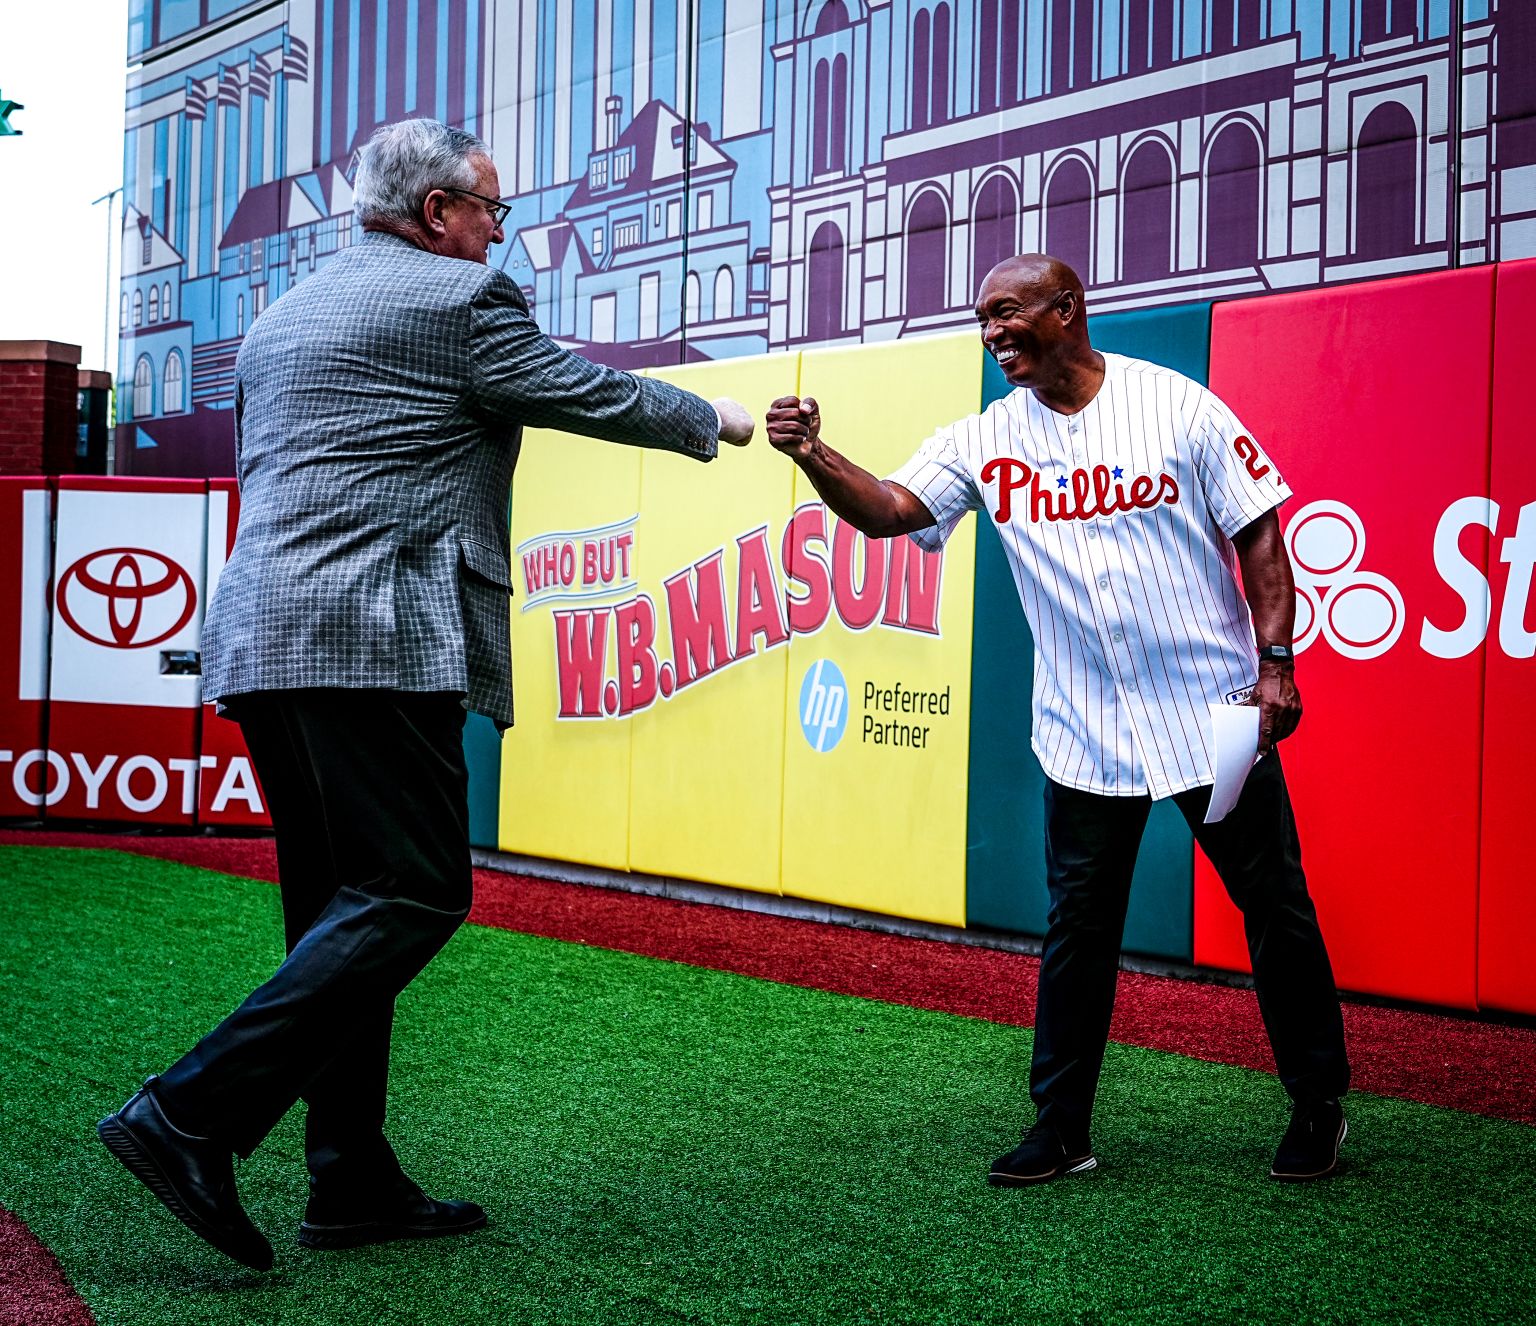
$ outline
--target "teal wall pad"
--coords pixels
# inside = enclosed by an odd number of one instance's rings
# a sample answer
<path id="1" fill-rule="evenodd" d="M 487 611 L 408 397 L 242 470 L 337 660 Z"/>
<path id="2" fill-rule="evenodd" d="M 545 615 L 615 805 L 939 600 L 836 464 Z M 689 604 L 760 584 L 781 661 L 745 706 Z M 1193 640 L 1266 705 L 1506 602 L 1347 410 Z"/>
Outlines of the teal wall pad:
<path id="1" fill-rule="evenodd" d="M 1048 902 L 1044 879 L 1044 775 L 1028 743 L 1034 647 L 999 538 L 983 535 L 977 539 L 972 677 L 972 724 L 970 746 L 967 860 L 967 920 L 969 925 L 1037 935 L 1045 933 Z M 1154 804 L 1135 872 L 1124 945 L 1129 952 L 1192 961 L 1193 843 L 1181 815 L 1170 801 Z M 1202 304 L 1090 317 L 1089 328 L 1096 348 L 1158 362 L 1205 384 L 1209 380 L 1210 304 Z M 990 357 L 983 368 L 983 409 L 1011 389 Z"/>
<path id="2" fill-rule="evenodd" d="M 473 846 L 496 849 L 499 841 L 499 822 L 501 739 L 493 721 L 483 715 L 471 712 L 467 717 L 463 740 L 464 753 L 468 771 L 469 839 Z"/>

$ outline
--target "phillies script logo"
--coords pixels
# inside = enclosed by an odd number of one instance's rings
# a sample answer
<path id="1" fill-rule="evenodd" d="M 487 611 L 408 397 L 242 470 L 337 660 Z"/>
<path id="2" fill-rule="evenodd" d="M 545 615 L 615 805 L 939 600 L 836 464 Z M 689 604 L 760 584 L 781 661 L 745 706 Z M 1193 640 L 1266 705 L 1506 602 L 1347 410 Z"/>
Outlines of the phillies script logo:
<path id="1" fill-rule="evenodd" d="M 1056 478 L 1054 485 L 1042 484 L 1040 475 L 1017 458 L 999 457 L 988 461 L 979 472 L 982 484 L 998 483 L 998 505 L 994 518 L 1000 524 L 1011 521 L 1014 492 L 1027 487 L 1030 521 L 1090 520 L 1177 502 L 1180 494 L 1176 478 L 1165 472 L 1156 477 L 1136 474 L 1126 485 L 1122 468 L 1096 465 L 1090 470 L 1078 468 Z"/>
<path id="2" fill-rule="evenodd" d="M 126 649 L 147 648 L 169 639 L 192 619 L 198 599 L 189 572 L 161 553 L 141 548 L 109 548 L 85 555 L 70 566 L 60 578 L 55 599 L 59 615 L 74 632 L 93 643 L 110 648 Z"/>
<path id="3" fill-rule="evenodd" d="M 909 539 L 871 540 L 839 520 L 829 532 L 827 509 L 811 503 L 795 511 L 780 541 L 777 567 L 766 525 L 736 538 L 735 584 L 727 585 L 723 546 L 665 579 L 663 604 L 644 592 L 617 604 L 553 610 L 560 718 L 625 717 L 768 650 L 786 645 L 792 636 L 817 633 L 834 613 L 848 630 L 863 631 L 875 627 L 938 636 L 943 553 L 926 553 Z M 658 625 L 665 612 L 672 657 L 658 653 Z M 616 675 L 608 675 L 610 641 L 616 662 Z"/>

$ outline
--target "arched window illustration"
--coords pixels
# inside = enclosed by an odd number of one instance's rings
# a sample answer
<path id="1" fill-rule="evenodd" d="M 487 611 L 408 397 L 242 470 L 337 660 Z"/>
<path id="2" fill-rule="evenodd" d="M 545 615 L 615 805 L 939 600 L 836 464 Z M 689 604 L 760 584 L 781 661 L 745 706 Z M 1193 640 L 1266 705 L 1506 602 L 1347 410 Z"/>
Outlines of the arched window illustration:
<path id="1" fill-rule="evenodd" d="M 830 0 L 823 7 L 817 16 L 812 35 L 822 36 L 849 29 L 851 25 L 842 0 Z"/>
<path id="2" fill-rule="evenodd" d="M 137 327 L 143 324 L 143 295 L 141 290 L 135 290 L 133 297 L 133 325 Z"/>
<path id="3" fill-rule="evenodd" d="M 909 318 L 942 312 L 946 308 L 948 228 L 948 214 L 943 198 L 936 190 L 928 189 L 921 193 L 908 214 L 905 237 L 905 271 L 906 313 Z"/>
<path id="4" fill-rule="evenodd" d="M 1176 16 L 1174 0 L 1128 0 L 1127 31 L 1128 73 L 1138 73 L 1163 67 L 1172 62 Z"/>
<path id="5" fill-rule="evenodd" d="M 716 320 L 727 319 L 734 315 L 734 277 L 730 267 L 723 266 L 717 270 L 714 286 L 714 311 L 713 315 Z"/>
<path id="6" fill-rule="evenodd" d="M 1214 0 L 1211 13 L 1211 49 L 1217 53 L 1255 46 L 1260 39 L 1260 0 Z"/>
<path id="7" fill-rule="evenodd" d="M 949 4 L 940 2 L 933 9 L 933 37 L 931 75 L 931 123 L 940 123 L 949 119 L 949 78 L 951 55 L 951 12 Z"/>
<path id="8" fill-rule="evenodd" d="M 824 59 L 817 61 L 813 78 L 812 148 L 812 173 L 817 175 L 846 169 L 846 145 L 848 118 L 848 59 L 840 53 L 832 60 Z"/>
<path id="9" fill-rule="evenodd" d="M 162 400 L 164 414 L 181 413 L 184 409 L 184 369 L 182 357 L 179 351 L 172 350 L 167 358 L 165 367 Z"/>
<path id="10" fill-rule="evenodd" d="M 1361 12 L 1361 41 L 1368 43 L 1417 33 L 1417 0 L 1364 0 Z"/>
<path id="11" fill-rule="evenodd" d="M 120 297 L 119 325 L 120 331 L 125 330 L 127 325 L 128 313 L 129 306 L 127 293 L 123 292 Z"/>
<path id="12" fill-rule="evenodd" d="M 162 321 L 173 321 L 171 285 L 167 281 L 162 288 Z"/>
<path id="13" fill-rule="evenodd" d="M 910 80 L 909 97 L 911 109 L 910 120 L 912 129 L 926 128 L 930 122 L 931 66 L 931 17 L 928 9 L 920 9 L 914 21 L 910 58 Z"/>
<path id="14" fill-rule="evenodd" d="M 1254 133 L 1247 125 L 1233 123 L 1222 129 L 1211 146 L 1206 165 L 1206 204 L 1205 209 L 1206 267 L 1219 270 L 1253 265 L 1261 256 L 1261 211 L 1260 148 Z"/>
<path id="15" fill-rule="evenodd" d="M 149 294 L 148 309 L 148 320 L 150 324 L 159 323 L 160 295 L 158 286 L 151 285 Z"/>
<path id="16" fill-rule="evenodd" d="M 133 417 L 137 419 L 146 418 L 153 414 L 153 394 L 154 376 L 151 361 L 147 355 L 143 355 L 137 360 L 133 381 L 132 404 Z"/>
<path id="17" fill-rule="evenodd" d="M 1093 187 L 1088 167 L 1080 158 L 1072 157 L 1061 163 L 1051 175 L 1046 189 L 1045 230 L 1045 250 L 1074 269 L 1085 285 L 1090 282 Z"/>
<path id="18" fill-rule="evenodd" d="M 701 321 L 701 284 L 697 272 L 689 271 L 685 277 L 684 288 L 684 320 L 687 325 L 693 325 Z"/>
<path id="19" fill-rule="evenodd" d="M 983 186 L 976 200 L 972 222 L 972 270 L 971 293 L 976 293 L 988 271 L 1000 262 L 1015 255 L 1017 248 L 1018 198 L 1012 183 L 1004 176 L 994 175 Z"/>
<path id="20" fill-rule="evenodd" d="M 942 2 L 929 9 L 920 9 L 914 21 L 911 54 L 910 98 L 911 102 L 911 124 L 914 129 L 927 127 L 948 119 L 951 16 L 949 5 Z"/>
<path id="21" fill-rule="evenodd" d="M 1129 282 L 1151 281 L 1168 276 L 1172 269 L 1173 217 L 1173 192 L 1172 163 L 1167 151 L 1159 142 L 1146 142 L 1135 150 L 1122 176 L 1121 197 L 1122 280 Z"/>
<path id="22" fill-rule="evenodd" d="M 1418 134 L 1411 113 L 1399 102 L 1386 102 L 1377 106 L 1368 116 L 1361 128 L 1354 156 L 1355 254 L 1362 258 L 1381 258 L 1401 255 L 1414 249 L 1418 215 L 1417 171 L 1418 167 Z"/>
<path id="23" fill-rule="evenodd" d="M 834 224 L 829 221 L 821 224 L 814 233 L 809 250 L 806 293 L 806 336 L 813 340 L 828 340 L 839 336 L 843 330 L 844 247 L 842 235 Z"/>

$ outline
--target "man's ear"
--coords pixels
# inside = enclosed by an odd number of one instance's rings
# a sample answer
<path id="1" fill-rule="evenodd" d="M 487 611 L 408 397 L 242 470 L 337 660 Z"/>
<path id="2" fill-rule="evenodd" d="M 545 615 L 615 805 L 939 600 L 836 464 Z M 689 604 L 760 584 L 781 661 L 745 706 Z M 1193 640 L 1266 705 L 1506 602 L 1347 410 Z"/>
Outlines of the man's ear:
<path id="1" fill-rule="evenodd" d="M 428 233 L 438 236 L 446 235 L 446 227 L 443 216 L 448 194 L 441 190 L 432 190 L 423 201 L 422 208 L 423 224 Z"/>

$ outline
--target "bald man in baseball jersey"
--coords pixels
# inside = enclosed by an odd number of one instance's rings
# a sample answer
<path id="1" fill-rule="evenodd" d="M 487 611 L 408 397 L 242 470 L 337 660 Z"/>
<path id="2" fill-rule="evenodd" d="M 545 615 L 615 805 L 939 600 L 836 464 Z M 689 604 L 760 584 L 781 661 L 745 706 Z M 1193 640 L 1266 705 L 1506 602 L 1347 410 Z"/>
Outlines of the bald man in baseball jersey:
<path id="1" fill-rule="evenodd" d="M 939 549 L 968 511 L 983 511 L 1002 539 L 1036 644 L 1032 746 L 1046 773 L 1046 864 L 1051 906 L 1042 954 L 1030 1088 L 1037 1116 L 1019 1146 L 993 1163 L 989 1182 L 1020 1187 L 1095 1168 L 1089 1124 L 1112 1013 L 1119 952 L 1137 849 L 1154 798 L 1173 797 L 1243 914 L 1260 1007 L 1293 1111 L 1270 1172 L 1274 1179 L 1300 1182 L 1333 1173 L 1346 1128 L 1340 1103 L 1350 1075 L 1334 978 L 1302 872 L 1298 840 L 1276 744 L 1294 731 L 1301 714 L 1291 651 L 1295 591 L 1275 509 L 1291 494 L 1274 465 L 1216 396 L 1174 371 L 1091 348 L 1081 283 L 1069 267 L 1038 253 L 1008 260 L 989 272 L 975 304 L 983 342 L 1016 390 L 984 411 L 937 432 L 896 474 L 882 481 L 827 446 L 815 401 L 781 397 L 766 416 L 771 443 L 799 464 L 832 511 L 872 537 L 910 536 L 927 551 Z M 1203 824 L 1213 779 L 1210 703 L 1257 704 L 1261 755 L 1234 810 L 1218 824 Z"/>

